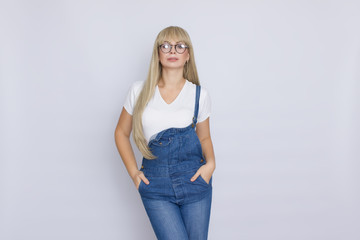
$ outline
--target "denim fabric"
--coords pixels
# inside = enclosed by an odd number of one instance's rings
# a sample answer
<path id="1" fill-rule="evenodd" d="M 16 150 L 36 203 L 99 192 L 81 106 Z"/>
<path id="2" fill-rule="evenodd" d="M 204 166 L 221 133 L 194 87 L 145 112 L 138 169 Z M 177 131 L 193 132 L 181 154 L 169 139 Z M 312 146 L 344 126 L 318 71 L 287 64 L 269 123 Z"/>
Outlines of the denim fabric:
<path id="1" fill-rule="evenodd" d="M 182 128 L 169 128 L 158 133 L 150 140 L 148 145 L 153 153 L 157 158 L 153 160 L 143 158 L 142 165 L 140 169 L 150 182 L 148 185 L 141 181 L 138 190 L 144 206 L 157 238 L 161 240 L 203 240 L 207 239 L 210 216 L 212 196 L 212 176 L 208 184 L 200 174 L 194 182 L 189 181 L 191 178 L 201 166 L 206 163 L 202 150 L 200 141 L 195 131 L 199 106 L 200 86 L 197 86 L 196 91 L 195 108 L 193 122 L 189 126 Z"/>

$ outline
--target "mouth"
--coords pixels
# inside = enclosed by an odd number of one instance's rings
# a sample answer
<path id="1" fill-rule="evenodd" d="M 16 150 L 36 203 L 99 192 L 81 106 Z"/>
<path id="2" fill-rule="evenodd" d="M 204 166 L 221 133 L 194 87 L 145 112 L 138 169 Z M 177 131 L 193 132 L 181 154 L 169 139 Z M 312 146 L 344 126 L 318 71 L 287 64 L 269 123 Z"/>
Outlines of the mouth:
<path id="1" fill-rule="evenodd" d="M 177 61 L 178 59 L 179 58 L 172 57 L 167 59 L 169 61 Z"/>

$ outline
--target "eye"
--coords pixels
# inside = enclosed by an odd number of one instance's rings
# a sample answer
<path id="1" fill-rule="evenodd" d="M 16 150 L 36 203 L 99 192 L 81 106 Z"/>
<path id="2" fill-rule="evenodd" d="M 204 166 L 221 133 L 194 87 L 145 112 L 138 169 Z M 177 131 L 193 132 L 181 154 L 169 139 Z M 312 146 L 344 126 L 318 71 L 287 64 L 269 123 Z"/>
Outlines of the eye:
<path id="1" fill-rule="evenodd" d="M 171 46 L 167 43 L 165 43 L 161 46 L 165 49 L 171 48 L 169 47 Z"/>
<path id="2" fill-rule="evenodd" d="M 177 44 L 177 46 L 179 49 L 183 49 L 187 47 L 186 46 L 185 44 Z"/>

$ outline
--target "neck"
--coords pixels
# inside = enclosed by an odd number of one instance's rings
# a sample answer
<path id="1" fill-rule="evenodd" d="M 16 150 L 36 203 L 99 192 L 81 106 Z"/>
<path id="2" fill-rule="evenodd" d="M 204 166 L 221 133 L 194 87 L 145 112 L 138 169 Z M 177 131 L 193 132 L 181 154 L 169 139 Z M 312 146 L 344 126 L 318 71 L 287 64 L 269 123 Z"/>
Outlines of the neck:
<path id="1" fill-rule="evenodd" d="M 177 88 L 178 86 L 182 86 L 183 82 L 184 84 L 185 79 L 183 76 L 183 69 L 162 69 L 162 75 L 158 83 L 158 86 L 163 87 Z"/>

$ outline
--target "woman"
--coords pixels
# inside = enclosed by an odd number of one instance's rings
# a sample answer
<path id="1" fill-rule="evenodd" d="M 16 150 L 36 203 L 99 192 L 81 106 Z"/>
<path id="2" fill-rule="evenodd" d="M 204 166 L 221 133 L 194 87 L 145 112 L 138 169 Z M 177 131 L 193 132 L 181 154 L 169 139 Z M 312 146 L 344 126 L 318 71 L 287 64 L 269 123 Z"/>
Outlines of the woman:
<path id="1" fill-rule="evenodd" d="M 200 240 L 207 239 L 210 215 L 212 195 L 212 175 L 215 169 L 215 158 L 209 129 L 210 98 L 205 88 L 200 88 L 191 40 L 187 32 L 179 27 L 171 26 L 162 30 L 158 35 L 155 41 L 148 75 L 146 81 L 135 81 L 129 91 L 115 131 L 115 141 L 121 157 L 140 195 L 151 224 L 158 239 L 170 240 Z M 135 143 L 143 156 L 142 165 L 139 170 L 130 142 L 129 137 L 132 130 Z"/>

